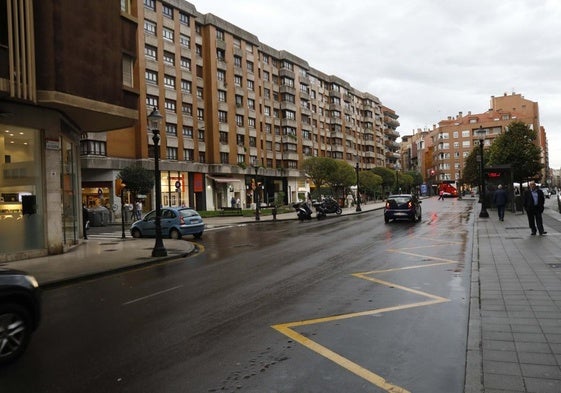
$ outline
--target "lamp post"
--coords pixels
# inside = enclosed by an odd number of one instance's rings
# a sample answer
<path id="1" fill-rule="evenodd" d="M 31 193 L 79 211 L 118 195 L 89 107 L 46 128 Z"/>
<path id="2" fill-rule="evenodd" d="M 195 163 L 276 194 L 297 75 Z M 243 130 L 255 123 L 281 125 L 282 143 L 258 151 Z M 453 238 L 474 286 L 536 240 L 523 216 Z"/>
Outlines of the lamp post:
<path id="1" fill-rule="evenodd" d="M 160 138 L 159 134 L 160 123 L 163 118 L 155 106 L 148 117 L 149 125 L 153 133 L 154 163 L 155 189 L 155 210 L 156 214 L 155 221 L 155 244 L 152 253 L 152 257 L 160 257 L 167 256 L 167 251 L 163 243 L 161 228 L 161 176 L 159 166 L 159 144 Z"/>
<path id="2" fill-rule="evenodd" d="M 126 187 L 126 184 L 121 182 L 120 196 L 121 202 L 121 210 L 122 224 L 121 222 L 122 230 L 122 239 L 125 239 L 125 214 L 124 191 Z"/>
<path id="3" fill-rule="evenodd" d="M 397 161 L 395 165 L 396 173 L 396 193 L 401 194 L 401 192 L 399 184 L 399 172 L 401 168 L 401 165 L 399 161 Z"/>
<path id="4" fill-rule="evenodd" d="M 362 210 L 360 204 L 360 200 L 359 181 L 359 164 L 357 161 L 356 165 L 355 170 L 356 168 L 356 173 L 357 191 L 357 197 L 356 212 L 361 212 Z"/>
<path id="5" fill-rule="evenodd" d="M 479 214 L 479 218 L 488 218 L 489 216 L 486 207 L 486 202 L 485 197 L 486 191 L 484 171 L 484 142 L 486 134 L 486 130 L 484 130 L 481 125 L 477 131 L 479 138 L 480 158 L 481 156 L 480 163 L 480 186 L 481 184 L 480 196 L 481 210 Z"/>
<path id="6" fill-rule="evenodd" d="M 254 201 L 256 205 L 255 212 L 255 220 L 258 221 L 260 220 L 260 216 L 259 197 L 259 191 L 258 193 L 259 188 L 257 180 L 257 177 L 259 168 L 260 167 L 256 166 L 254 167 L 255 171 L 255 181 L 254 183 L 255 187 L 253 191 L 254 199 Z"/>

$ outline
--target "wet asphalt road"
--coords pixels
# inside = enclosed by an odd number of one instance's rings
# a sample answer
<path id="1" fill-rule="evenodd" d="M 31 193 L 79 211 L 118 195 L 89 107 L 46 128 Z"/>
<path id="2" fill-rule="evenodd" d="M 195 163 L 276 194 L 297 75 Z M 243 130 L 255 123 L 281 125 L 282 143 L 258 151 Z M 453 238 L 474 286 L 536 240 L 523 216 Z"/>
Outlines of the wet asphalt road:
<path id="1" fill-rule="evenodd" d="M 207 231 L 200 242 L 201 252 L 188 258 L 46 291 L 44 295 L 44 321 L 26 355 L 17 363 L 0 371 L 0 392 L 386 392 L 463 392 L 473 219 L 470 215 L 473 201 L 450 200 L 438 201 L 434 198 L 423 201 L 423 217 L 421 223 L 395 222 L 384 224 L 381 211 L 354 216 L 332 217 L 322 221 L 261 223 Z"/>

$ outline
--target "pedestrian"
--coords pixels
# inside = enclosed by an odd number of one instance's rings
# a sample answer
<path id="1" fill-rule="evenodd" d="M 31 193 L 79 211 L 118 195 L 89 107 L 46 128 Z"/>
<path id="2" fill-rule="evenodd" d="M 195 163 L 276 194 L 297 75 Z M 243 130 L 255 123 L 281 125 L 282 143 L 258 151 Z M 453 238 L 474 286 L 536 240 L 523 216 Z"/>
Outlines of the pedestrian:
<path id="1" fill-rule="evenodd" d="M 353 200 L 353 196 L 349 193 L 347 196 L 347 207 L 350 208 L 351 208 Z"/>
<path id="2" fill-rule="evenodd" d="M 87 231 L 89 227 L 89 212 L 84 203 L 82 207 L 83 220 L 82 225 L 83 223 L 83 236 L 86 241 L 87 239 Z"/>
<path id="3" fill-rule="evenodd" d="M 234 196 L 232 196 L 230 203 L 231 201 L 231 207 L 234 208 L 236 207 L 236 200 Z"/>
<path id="4" fill-rule="evenodd" d="M 542 189 L 537 188 L 535 182 L 531 181 L 529 184 L 529 189 L 524 192 L 523 203 L 524 208 L 526 211 L 532 236 L 536 235 L 537 230 L 541 236 L 547 233 L 544 229 L 543 224 L 542 215 L 544 208 L 545 198 Z"/>
<path id="5" fill-rule="evenodd" d="M 441 189 L 439 192 L 439 196 L 438 200 L 444 200 L 444 191 Z"/>
<path id="6" fill-rule="evenodd" d="M 503 189 L 502 185 L 498 185 L 498 189 L 495 192 L 493 196 L 493 202 L 496 207 L 497 207 L 498 215 L 500 221 L 504 221 L 504 216 L 507 200 L 507 194 L 505 190 Z"/>

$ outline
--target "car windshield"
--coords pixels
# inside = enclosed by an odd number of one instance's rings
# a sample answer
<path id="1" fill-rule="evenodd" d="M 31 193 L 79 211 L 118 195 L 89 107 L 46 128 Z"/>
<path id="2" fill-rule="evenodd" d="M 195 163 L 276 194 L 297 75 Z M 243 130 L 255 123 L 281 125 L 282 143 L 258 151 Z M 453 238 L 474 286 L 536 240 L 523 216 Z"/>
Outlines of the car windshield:
<path id="1" fill-rule="evenodd" d="M 392 200 L 396 202 L 397 204 L 401 204 L 406 203 L 412 199 L 408 196 L 404 195 L 401 195 L 397 196 L 391 196 L 387 199 L 391 201 Z"/>

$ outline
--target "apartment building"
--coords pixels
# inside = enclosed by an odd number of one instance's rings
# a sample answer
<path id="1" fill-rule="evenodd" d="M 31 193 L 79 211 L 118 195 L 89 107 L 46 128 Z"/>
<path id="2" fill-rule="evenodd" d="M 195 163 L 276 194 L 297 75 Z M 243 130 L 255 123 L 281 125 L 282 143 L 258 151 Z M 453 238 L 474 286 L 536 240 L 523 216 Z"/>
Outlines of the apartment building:
<path id="1" fill-rule="evenodd" d="M 106 0 L 91 2 L 77 2 L 73 0 L 7 0 L 0 3 L 0 261 L 7 261 L 63 252 L 80 241 L 82 234 L 80 188 L 79 148 L 82 131 L 89 130 L 93 133 L 132 126 L 137 120 L 138 93 L 132 84 L 132 66 L 136 57 L 136 19 L 120 12 L 118 1 Z"/>
<path id="2" fill-rule="evenodd" d="M 199 13 L 193 4 L 183 1 L 130 0 L 130 8 L 139 24 L 137 73 L 140 95 L 139 122 L 133 127 L 100 134 L 87 133 L 82 143 L 82 166 L 84 198 L 90 202 L 109 204 L 120 215 L 120 200 L 114 193 L 117 174 L 124 166 L 136 164 L 153 169 L 153 153 L 152 130 L 148 130 L 146 116 L 156 107 L 163 116 L 160 149 L 162 180 L 162 203 L 167 206 L 188 205 L 200 210 L 213 210 L 228 205 L 232 197 L 240 200 L 243 207 L 253 206 L 257 192 L 259 201 L 270 202 L 282 195 L 286 204 L 301 198 L 311 187 L 300 167 L 307 157 L 320 156 L 344 160 L 363 169 L 394 164 L 396 160 L 397 114 L 389 108 L 384 109 L 381 102 L 375 95 L 355 89 L 346 81 L 313 68 L 304 59 L 261 43 L 256 36 L 214 15 Z M 152 195 L 143 196 L 145 210 L 153 207 Z M 132 195 L 126 195 L 126 204 L 131 203 Z"/>
<path id="3" fill-rule="evenodd" d="M 420 163 L 419 168 L 428 182 L 434 184 L 446 181 L 454 182 L 460 179 L 465 160 L 475 146 L 478 146 L 480 137 L 477 133 L 480 129 L 485 130 L 485 146 L 489 146 L 497 136 L 505 132 L 508 124 L 515 120 L 522 121 L 538 132 L 538 137 L 536 142 L 543 150 L 542 162 L 548 169 L 548 158 L 546 136 L 544 128 L 540 125 L 538 103 L 525 99 L 522 95 L 514 93 L 509 95 L 505 93 L 501 96 L 491 96 L 490 107 L 487 111 L 480 113 L 469 112 L 465 116 L 461 111 L 455 116 L 450 116 L 446 119 L 442 120 L 430 130 L 420 131 L 411 137 L 417 144 L 417 155 L 416 160 Z"/>

